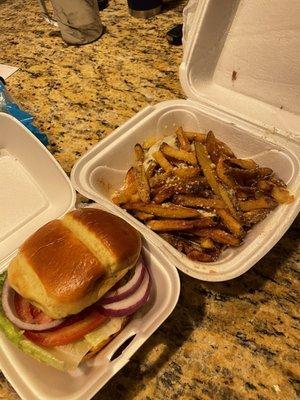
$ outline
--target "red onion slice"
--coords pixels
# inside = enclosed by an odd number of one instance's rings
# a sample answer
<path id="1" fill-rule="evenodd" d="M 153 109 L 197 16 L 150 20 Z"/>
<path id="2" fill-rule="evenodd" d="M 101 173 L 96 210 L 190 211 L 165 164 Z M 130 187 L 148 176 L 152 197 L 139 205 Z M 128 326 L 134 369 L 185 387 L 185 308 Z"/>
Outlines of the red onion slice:
<path id="1" fill-rule="evenodd" d="M 7 318 L 16 326 L 21 329 L 24 330 L 42 331 L 57 327 L 63 322 L 63 319 L 57 319 L 47 323 L 39 324 L 34 324 L 25 322 L 20 319 L 16 314 L 14 303 L 14 297 L 15 291 L 9 286 L 7 278 L 3 286 L 2 299 L 2 306 Z"/>
<path id="2" fill-rule="evenodd" d="M 140 259 L 138 264 L 136 267 L 135 272 L 131 279 L 124 285 L 115 290 L 110 291 L 100 300 L 99 304 L 103 305 L 112 303 L 118 301 L 122 300 L 132 295 L 140 286 L 143 280 L 146 270 L 145 266 L 142 259 Z"/>
<path id="3" fill-rule="evenodd" d="M 105 315 L 115 317 L 127 316 L 134 313 L 142 306 L 146 303 L 149 297 L 151 286 L 151 278 L 149 272 L 145 267 L 145 274 L 142 282 L 139 288 L 130 296 L 122 300 L 112 303 L 101 306 L 101 312 Z"/>

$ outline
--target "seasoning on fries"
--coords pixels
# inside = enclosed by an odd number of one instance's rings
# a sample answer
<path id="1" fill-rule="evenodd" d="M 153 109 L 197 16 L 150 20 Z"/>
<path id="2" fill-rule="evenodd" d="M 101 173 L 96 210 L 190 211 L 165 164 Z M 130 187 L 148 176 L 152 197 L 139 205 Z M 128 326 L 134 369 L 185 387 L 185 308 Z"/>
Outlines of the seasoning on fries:
<path id="1" fill-rule="evenodd" d="M 126 210 L 178 250 L 194 261 L 203 262 L 211 262 L 216 261 L 224 249 L 230 246 L 236 247 L 242 244 L 248 230 L 261 221 L 280 204 L 291 203 L 294 199 L 287 189 L 285 183 L 268 167 L 258 165 L 254 160 L 238 158 L 227 144 L 216 138 L 212 130 L 207 133 L 185 131 L 180 127 L 174 134 L 161 139 L 157 136 L 147 139 L 141 144 L 134 145 L 135 164 L 127 172 L 123 187 L 116 191 L 112 197 L 113 202 Z"/>

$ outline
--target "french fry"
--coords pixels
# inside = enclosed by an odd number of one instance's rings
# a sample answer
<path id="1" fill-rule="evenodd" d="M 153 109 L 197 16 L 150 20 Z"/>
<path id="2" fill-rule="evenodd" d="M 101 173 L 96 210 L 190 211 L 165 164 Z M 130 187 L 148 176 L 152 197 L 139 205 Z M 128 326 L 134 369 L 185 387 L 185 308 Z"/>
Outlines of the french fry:
<path id="1" fill-rule="evenodd" d="M 239 206 L 241 210 L 245 212 L 257 209 L 271 209 L 275 208 L 278 204 L 274 199 L 267 197 L 260 197 L 262 198 L 257 199 L 242 201 L 239 202 Z"/>
<path id="2" fill-rule="evenodd" d="M 121 205 L 128 202 L 133 202 L 133 203 L 141 201 L 140 197 L 138 193 L 130 194 L 129 194 L 124 191 L 118 191 L 114 193 L 112 197 L 112 202 L 113 200 L 114 204 Z"/>
<path id="3" fill-rule="evenodd" d="M 271 195 L 277 202 L 281 204 L 286 203 L 290 203 L 294 201 L 294 196 L 290 194 L 288 190 L 284 188 L 276 186 L 274 186 L 271 192 Z"/>
<path id="4" fill-rule="evenodd" d="M 160 140 L 161 140 L 161 138 L 157 136 L 152 136 L 148 138 L 143 141 L 142 144 L 143 149 L 147 150 L 154 145 Z"/>
<path id="5" fill-rule="evenodd" d="M 117 205 L 122 205 L 120 204 L 125 203 L 129 200 L 128 199 L 123 191 L 117 191 L 113 193 L 112 198 L 113 203 Z"/>
<path id="6" fill-rule="evenodd" d="M 135 174 L 137 187 L 138 193 L 142 202 L 147 203 L 150 201 L 150 189 L 148 180 L 144 169 L 143 164 L 142 164 L 135 166 Z"/>
<path id="7" fill-rule="evenodd" d="M 236 246 L 240 245 L 240 239 L 239 239 L 223 230 L 216 228 L 207 228 L 209 229 L 205 229 L 193 230 L 195 231 L 193 233 L 197 236 L 204 238 L 209 238 L 216 242 L 231 246 Z"/>
<path id="8" fill-rule="evenodd" d="M 164 185 L 166 186 L 162 186 L 156 194 L 153 200 L 155 203 L 160 204 L 174 195 L 176 190 L 175 186 L 174 186 Z"/>
<path id="9" fill-rule="evenodd" d="M 172 175 L 171 171 L 167 172 L 157 174 L 149 179 L 149 183 L 151 188 L 155 188 L 155 187 L 163 185 L 168 178 L 172 177 Z"/>
<path id="10" fill-rule="evenodd" d="M 127 172 L 125 177 L 125 181 L 123 189 L 127 196 L 129 196 L 137 192 L 137 184 L 136 180 L 134 167 L 131 167 Z"/>
<path id="11" fill-rule="evenodd" d="M 184 131 L 185 136 L 192 142 L 194 141 L 198 141 L 202 143 L 205 143 L 206 138 L 206 134 L 198 132 L 194 132 Z"/>
<path id="12" fill-rule="evenodd" d="M 164 205 L 160 205 L 151 203 L 150 204 L 136 203 L 125 203 L 124 208 L 128 210 L 141 211 L 160 217 L 165 218 L 185 219 L 192 218 L 199 218 L 200 214 L 197 210 L 192 209 L 184 207 L 177 206 L 173 204 L 169 203 L 165 203 Z"/>
<path id="13" fill-rule="evenodd" d="M 215 221 L 211 218 L 207 217 L 191 220 L 177 219 L 168 220 L 170 219 L 156 220 L 151 220 L 146 223 L 148 227 L 155 231 L 162 231 L 166 232 L 171 231 L 179 231 L 190 230 L 196 228 L 202 228 L 211 227 L 215 225 Z"/>
<path id="14" fill-rule="evenodd" d="M 156 151 L 158 152 L 153 153 L 153 157 L 160 166 L 161 168 L 167 172 L 172 171 L 173 169 L 173 168 L 169 161 L 165 158 L 164 154 L 160 151 Z"/>
<path id="15" fill-rule="evenodd" d="M 144 160 L 144 152 L 142 146 L 138 143 L 134 146 L 134 150 L 137 163 L 138 162 L 143 162 Z"/>
<path id="16" fill-rule="evenodd" d="M 206 262 L 211 262 L 215 260 L 216 256 L 213 254 L 208 254 L 204 252 L 203 251 L 200 246 L 187 239 L 170 234 L 166 233 L 164 233 L 159 235 L 179 251 L 184 253 L 190 258 L 195 261 Z"/>
<path id="17" fill-rule="evenodd" d="M 148 165 L 146 169 L 145 168 L 146 175 L 148 179 L 148 180 L 154 176 L 156 168 L 157 168 L 157 163 L 155 161 L 151 160 Z"/>
<path id="18" fill-rule="evenodd" d="M 215 246 L 214 242 L 209 238 L 196 238 L 192 240 L 196 241 L 202 248 L 207 249 L 213 249 Z"/>
<path id="19" fill-rule="evenodd" d="M 120 205 L 120 204 L 128 202 L 135 202 L 140 201 L 140 198 L 138 194 L 138 190 L 137 181 L 135 175 L 135 171 L 134 167 L 131 167 L 127 172 L 126 174 L 124 183 L 123 188 L 118 191 L 115 192 L 112 197 L 112 201 L 116 204 Z"/>
<path id="20" fill-rule="evenodd" d="M 259 180 L 257 183 L 257 187 L 259 190 L 264 192 L 269 193 L 271 192 L 274 186 L 274 184 L 273 183 L 266 180 Z"/>
<path id="21" fill-rule="evenodd" d="M 161 152 L 165 155 L 172 158 L 182 161 L 186 162 L 189 164 L 195 165 L 197 164 L 197 160 L 195 154 L 191 152 L 183 151 L 185 150 L 177 149 L 172 147 L 166 143 L 163 143 L 160 147 Z"/>
<path id="22" fill-rule="evenodd" d="M 227 192 L 223 186 L 217 181 L 214 171 L 212 167 L 211 161 L 208 156 L 207 151 L 204 145 L 198 142 L 195 142 L 195 146 L 197 158 L 200 165 L 206 178 L 212 189 L 217 196 L 223 200 L 229 210 L 230 210 L 231 214 L 237 218 L 237 213 Z"/>
<path id="23" fill-rule="evenodd" d="M 216 257 L 213 256 L 213 255 L 205 253 L 205 252 L 195 249 L 187 253 L 187 257 L 194 261 L 201 262 L 210 262 L 215 261 Z"/>
<path id="24" fill-rule="evenodd" d="M 232 164 L 240 167 L 244 169 L 254 169 L 258 167 L 254 160 L 250 159 L 244 159 L 232 158 L 228 158 L 227 161 L 230 164 Z"/>
<path id="25" fill-rule="evenodd" d="M 207 198 L 203 198 L 185 195 L 175 195 L 173 199 L 174 204 L 182 205 L 184 206 L 200 208 L 205 208 L 214 209 L 227 207 L 224 201 L 220 199 Z"/>
<path id="26" fill-rule="evenodd" d="M 206 197 L 213 196 L 213 194 L 210 189 L 205 178 L 193 178 L 182 181 L 175 183 L 175 194 L 195 194 L 202 197 Z"/>
<path id="27" fill-rule="evenodd" d="M 187 168 L 174 168 L 173 171 L 174 175 L 182 179 L 186 179 L 194 177 L 199 175 L 200 171 L 200 169 L 196 167 L 189 167 Z"/>
<path id="28" fill-rule="evenodd" d="M 268 214 L 270 210 L 266 209 L 258 209 L 254 210 L 246 212 L 243 213 L 243 221 L 244 221 L 246 226 L 250 227 L 255 224 L 256 224 L 264 219 Z"/>
<path id="29" fill-rule="evenodd" d="M 260 179 L 271 175 L 273 171 L 269 168 L 263 167 L 264 168 L 249 169 L 231 168 L 228 170 L 228 174 L 232 177 L 234 178 L 238 185 L 243 186 L 251 186 L 256 183 Z"/>
<path id="30" fill-rule="evenodd" d="M 138 219 L 142 221 L 146 221 L 150 220 L 155 217 L 151 214 L 146 213 L 137 211 L 138 212 L 134 212 L 134 216 Z"/>
<path id="31" fill-rule="evenodd" d="M 217 163 L 216 168 L 216 173 L 219 179 L 224 183 L 230 188 L 235 188 L 236 186 L 235 182 L 234 181 L 226 172 L 224 161 L 225 160 L 223 156 L 220 156 Z"/>
<path id="32" fill-rule="evenodd" d="M 183 131 L 183 129 L 182 128 L 178 128 L 176 132 L 176 134 L 179 144 L 179 146 L 182 150 L 189 151 L 187 152 L 191 151 L 191 146 L 187 137 Z"/>
<path id="33" fill-rule="evenodd" d="M 245 233 L 243 229 L 241 224 L 229 213 L 224 209 L 217 209 L 216 212 L 217 214 L 221 219 L 224 224 L 228 229 L 233 234 L 238 237 L 241 237 L 245 235 Z"/>
<path id="34" fill-rule="evenodd" d="M 206 137 L 206 146 L 207 152 L 209 155 L 212 161 L 216 164 L 221 156 L 232 157 L 234 157 L 234 153 L 232 151 L 226 144 L 219 140 L 215 138 L 215 136 L 212 131 L 209 131 Z"/>

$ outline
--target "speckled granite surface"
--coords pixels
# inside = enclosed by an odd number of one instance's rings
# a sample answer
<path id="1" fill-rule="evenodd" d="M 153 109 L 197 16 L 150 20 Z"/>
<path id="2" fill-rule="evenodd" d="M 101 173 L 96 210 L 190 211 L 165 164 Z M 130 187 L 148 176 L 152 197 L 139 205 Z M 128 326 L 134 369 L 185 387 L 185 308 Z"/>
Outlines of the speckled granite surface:
<path id="1" fill-rule="evenodd" d="M 113 400 L 119 398 L 123 400 L 198 399 L 236 400 L 249 399 L 270 400 L 295 400 L 300 397 L 299 271 L 299 224 L 293 226 L 272 251 L 250 271 L 240 278 L 223 284 L 201 283 L 181 274 L 182 289 L 178 305 L 169 318 L 124 368 L 95 396 L 95 400 Z M 1 0 L 0 5 L 0 62 L 19 66 L 21 70 L 8 80 L 8 88 L 20 104 L 36 116 L 36 124 L 49 135 L 51 142 L 50 150 L 68 173 L 75 160 L 91 146 L 146 105 L 169 99 L 183 97 L 178 78 L 178 68 L 182 55 L 180 47 L 170 47 L 163 36 L 173 24 L 181 21 L 181 11 L 184 3 L 170 4 L 167 11 L 151 21 L 137 20 L 128 16 L 125 0 L 110 0 L 109 7 L 100 14 L 108 32 L 96 43 L 80 47 L 67 47 L 53 28 L 41 20 L 36 0 Z M 18 397 L 0 373 L 0 399 L 13 399 Z"/>

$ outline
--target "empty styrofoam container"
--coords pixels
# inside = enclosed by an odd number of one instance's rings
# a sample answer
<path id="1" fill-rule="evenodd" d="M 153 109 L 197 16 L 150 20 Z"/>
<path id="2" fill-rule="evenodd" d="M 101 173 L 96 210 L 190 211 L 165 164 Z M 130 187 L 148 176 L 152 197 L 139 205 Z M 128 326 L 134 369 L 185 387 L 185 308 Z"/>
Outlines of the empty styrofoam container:
<path id="1" fill-rule="evenodd" d="M 72 372 L 62 372 L 38 362 L 18 349 L 0 332 L 0 369 L 15 389 L 22 399 L 29 400 L 88 400 L 114 375 L 127 363 L 135 352 L 152 334 L 170 314 L 177 303 L 180 287 L 178 273 L 176 269 L 151 242 L 144 238 L 142 251 L 152 277 L 152 288 L 149 302 L 135 314 L 123 330 L 97 355 Z M 44 224 L 53 219 L 61 217 L 75 207 L 75 192 L 68 178 L 50 153 L 24 126 L 11 116 L 0 112 L 0 182 L 1 186 L 0 199 L 0 218 L 2 222 L 0 230 L 0 272 L 4 271 L 24 240 Z M 128 339 L 128 344 L 119 356 L 116 352 Z"/>
<path id="2" fill-rule="evenodd" d="M 299 1 L 292 1 L 289 7 L 277 0 L 266 2 L 255 0 L 250 2 L 233 0 L 224 2 L 209 0 L 191 1 L 185 12 L 186 17 L 184 58 L 180 68 L 180 80 L 188 99 L 169 101 L 147 107 L 84 155 L 73 168 L 71 178 L 74 187 L 81 193 L 106 207 L 137 227 L 149 241 L 163 250 L 176 267 L 191 276 L 206 281 L 225 281 L 239 276 L 250 268 L 273 247 L 292 223 L 299 211 L 300 171 L 299 113 L 300 109 L 300 62 L 296 44 L 298 35 L 296 26 L 300 17 Z M 241 247 L 227 249 L 215 263 L 201 263 L 190 260 L 124 210 L 110 202 L 112 192 L 121 187 L 126 173 L 134 161 L 133 146 L 150 136 L 163 136 L 173 133 L 181 125 L 184 130 L 206 132 L 210 130 L 231 147 L 236 155 L 242 158 L 253 158 L 259 165 L 271 167 L 286 183 L 295 200 L 292 204 L 281 205 L 250 231 Z"/>

